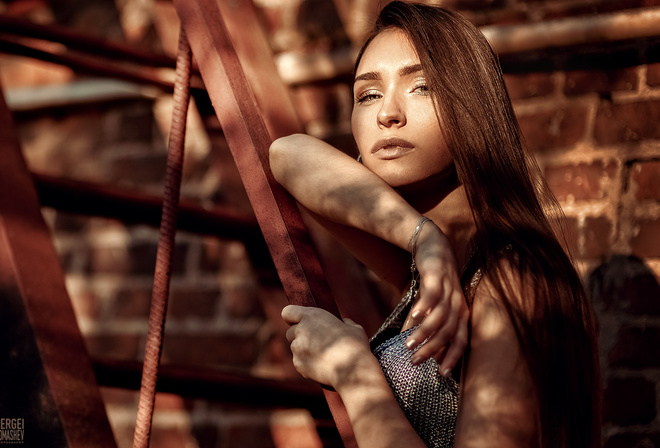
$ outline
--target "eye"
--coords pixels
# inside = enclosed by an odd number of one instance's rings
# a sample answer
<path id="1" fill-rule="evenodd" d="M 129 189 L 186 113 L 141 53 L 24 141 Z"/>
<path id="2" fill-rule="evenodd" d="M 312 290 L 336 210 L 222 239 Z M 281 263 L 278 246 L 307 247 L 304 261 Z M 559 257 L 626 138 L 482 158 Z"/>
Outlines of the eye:
<path id="1" fill-rule="evenodd" d="M 430 91 L 427 84 L 425 80 L 421 80 L 417 82 L 416 82 L 411 91 L 413 93 L 425 96 L 428 96 L 430 93 Z"/>
<path id="2" fill-rule="evenodd" d="M 372 102 L 378 99 L 382 96 L 377 90 L 367 90 L 361 93 L 356 97 L 355 102 L 359 104 L 368 103 Z"/>

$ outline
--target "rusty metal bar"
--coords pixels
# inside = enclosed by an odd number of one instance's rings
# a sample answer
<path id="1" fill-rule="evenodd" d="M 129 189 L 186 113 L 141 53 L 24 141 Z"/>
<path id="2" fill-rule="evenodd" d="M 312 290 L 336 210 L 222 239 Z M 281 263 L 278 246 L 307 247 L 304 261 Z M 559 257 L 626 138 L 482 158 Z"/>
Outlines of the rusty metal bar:
<path id="1" fill-rule="evenodd" d="M 41 215 L 36 192 L 21 152 L 10 113 L 0 92 L 0 142 L 2 154 L 0 158 L 0 285 L 2 292 L 3 320 L 11 310 L 17 319 L 10 322 L 19 333 L 2 334 L 8 338 L 20 336 L 10 350 L 1 354 L 9 357 L 0 369 L 3 417 L 25 418 L 25 441 L 27 446 L 46 445 L 56 447 L 82 448 L 91 446 L 112 448 L 116 446 L 103 403 L 64 283 L 64 277 L 47 227 Z M 3 401 L 8 396 L 16 395 L 17 391 L 24 391 L 17 401 Z M 34 351 L 24 349 L 34 340 Z M 4 337 L 1 344 L 8 343 Z M 13 378 L 12 382 L 3 380 Z"/>
<path id="2" fill-rule="evenodd" d="M 184 145 L 188 107 L 190 100 L 190 69 L 192 61 L 192 54 L 183 28 L 181 28 L 179 38 L 171 129 L 169 143 L 162 212 L 149 320 L 149 326 L 146 343 L 133 448 L 149 448 L 159 366 L 162 350 L 171 275 L 171 268 L 174 256 L 174 246 L 179 208 L 178 208 L 184 158 Z"/>
<path id="3" fill-rule="evenodd" d="M 4 53 L 32 58 L 65 66 L 71 68 L 72 70 L 92 75 L 109 77 L 157 87 L 167 93 L 173 92 L 173 82 L 154 69 L 142 67 L 135 67 L 119 64 L 112 61 L 86 55 L 74 54 L 67 52 L 61 53 L 40 48 L 0 36 L 0 53 Z M 203 85 L 198 77 L 192 81 L 192 89 L 203 89 Z"/>
<path id="4" fill-rule="evenodd" d="M 660 6 L 640 9 L 626 10 L 615 13 L 566 18 L 535 23 L 502 26 L 502 25 L 485 26 L 480 28 L 496 52 L 501 55 L 553 48 L 566 47 L 577 45 L 602 43 L 660 36 Z"/>
<path id="5" fill-rule="evenodd" d="M 253 3 L 249 1 L 240 1 L 220 0 L 216 2 L 219 8 L 243 70 L 257 102 L 264 122 L 272 139 L 304 131 L 287 88 L 278 76 L 271 49 L 267 37 L 260 25 Z M 352 318 L 364 326 L 366 330 L 375 332 L 389 313 L 383 313 L 377 304 L 373 292 L 367 283 L 364 270 L 349 253 L 321 228 L 317 225 L 307 227 L 318 250 L 319 258 L 336 304 L 343 316 Z"/>
<path id="6" fill-rule="evenodd" d="M 580 45 L 604 43 L 644 38 L 660 37 L 660 7 L 650 7 L 611 13 L 551 20 L 542 22 L 511 25 L 498 25 L 484 26 L 480 28 L 498 54 L 507 55 L 529 51 Z M 297 53 L 282 53 L 276 56 L 276 64 L 283 81 L 290 85 L 298 85 L 336 80 L 351 76 L 356 53 L 350 48 L 340 48 L 328 53 L 301 54 Z"/>
<path id="7" fill-rule="evenodd" d="M 187 398 L 195 398 L 250 407 L 289 408 L 304 408 L 310 410 L 314 415 L 330 417 L 329 409 L 317 384 L 306 380 L 290 380 L 261 378 L 244 373 L 213 368 L 161 365 L 156 389 L 160 392 L 172 393 Z M 138 390 L 140 385 L 141 371 L 141 362 L 132 360 L 94 359 L 92 361 L 97 380 L 101 386 Z"/>
<path id="8" fill-rule="evenodd" d="M 311 306 L 319 306 L 338 315 L 337 309 L 295 202 L 275 181 L 270 170 L 268 160 L 268 150 L 271 140 L 251 88 L 246 78 L 229 36 L 218 4 L 213 0 L 174 0 L 174 4 L 186 32 L 211 98 L 265 238 L 268 245 L 288 299 L 293 303 Z M 327 392 L 328 401 L 346 445 L 354 446 L 351 428 L 343 425 L 347 420 L 338 395 L 332 392 Z"/>
<path id="9" fill-rule="evenodd" d="M 127 224 L 146 224 L 157 227 L 160 223 L 163 197 L 85 182 L 60 178 L 46 175 L 32 173 L 41 205 L 70 213 L 118 219 Z M 258 241 L 263 239 L 256 220 L 253 215 L 246 215 L 229 208 L 218 206 L 207 208 L 191 202 L 181 201 L 177 229 L 189 232 L 216 236 L 229 239 Z"/>
<path id="10" fill-rule="evenodd" d="M 175 68 L 175 59 L 167 55 L 141 50 L 126 44 L 119 43 L 77 32 L 63 26 L 38 24 L 30 21 L 4 15 L 0 15 L 0 33 L 13 35 L 28 38 L 40 39 L 63 44 L 70 49 L 92 54 L 101 54 L 116 61 L 122 60 L 153 67 L 160 67 Z"/>

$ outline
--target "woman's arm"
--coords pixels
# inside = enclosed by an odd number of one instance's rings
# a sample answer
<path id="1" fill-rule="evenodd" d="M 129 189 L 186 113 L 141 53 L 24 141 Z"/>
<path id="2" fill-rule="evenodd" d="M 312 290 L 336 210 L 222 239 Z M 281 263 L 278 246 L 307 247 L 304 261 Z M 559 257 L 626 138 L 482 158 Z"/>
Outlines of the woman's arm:
<path id="1" fill-rule="evenodd" d="M 352 158 L 318 139 L 305 135 L 294 135 L 274 141 L 270 151 L 270 164 L 275 177 L 283 186 L 371 269 L 383 278 L 392 280 L 402 290 L 409 275 L 410 255 L 406 252 L 410 238 L 422 215 L 380 178 Z M 460 358 L 467 343 L 467 322 L 469 313 L 461 290 L 452 250 L 446 238 L 435 224 L 427 223 L 419 234 L 417 264 L 421 279 L 420 298 L 412 309 L 413 325 L 424 321 L 409 339 L 410 347 L 414 348 L 423 341 L 427 341 L 417 352 L 415 360 L 421 362 L 433 356 L 442 362 L 441 372 L 448 374 Z M 447 342 L 451 342 L 450 348 L 444 352 Z M 374 236 L 365 238 L 365 233 Z"/>
<path id="2" fill-rule="evenodd" d="M 490 279 L 485 276 L 477 289 L 472 308 L 470 349 L 461 384 L 461 394 L 454 448 L 525 448 L 536 447 L 538 408 L 533 382 L 510 318 Z M 507 264 L 502 271 L 511 287 L 506 290 L 515 306 L 522 306 L 521 289 Z M 533 290 L 526 293 L 533 294 Z"/>
<path id="3" fill-rule="evenodd" d="M 291 326 L 287 332 L 287 338 L 291 344 L 294 366 L 304 376 L 334 388 L 339 394 L 346 408 L 359 448 L 422 448 L 426 446 L 411 426 L 395 398 L 376 358 L 372 356 L 364 330 L 358 325 L 348 319 L 343 322 L 324 310 L 290 305 L 284 308 L 282 316 Z"/>
<path id="4" fill-rule="evenodd" d="M 408 240 L 420 216 L 408 203 L 377 176 L 355 160 L 333 147 L 311 136 L 299 134 L 277 139 L 270 147 L 270 165 L 276 180 L 295 197 L 297 201 L 334 234 L 340 238 L 365 264 L 382 278 L 389 279 L 399 290 L 403 290 L 408 279 L 406 275 L 411 260 L 406 253 Z M 365 234 L 372 235 L 383 241 L 378 242 L 375 238 L 364 239 Z M 391 243 L 389 248 L 384 242 Z"/>

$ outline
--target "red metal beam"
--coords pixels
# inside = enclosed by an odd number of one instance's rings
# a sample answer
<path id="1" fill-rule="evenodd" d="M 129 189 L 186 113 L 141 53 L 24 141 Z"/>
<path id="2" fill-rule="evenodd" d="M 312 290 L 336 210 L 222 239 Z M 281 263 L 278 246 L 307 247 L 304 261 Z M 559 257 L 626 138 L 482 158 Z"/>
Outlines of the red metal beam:
<path id="1" fill-rule="evenodd" d="M 321 307 L 338 315 L 337 309 L 297 207 L 293 198 L 273 179 L 268 160 L 268 151 L 271 139 L 256 101 L 226 29 L 219 5 L 215 0 L 173 0 L 187 35 L 218 117 L 230 147 L 284 288 L 290 302 L 303 305 Z M 346 417 L 338 395 L 328 392 L 326 395 L 346 445 L 355 446 L 350 425 L 346 426 Z"/>
<path id="2" fill-rule="evenodd" d="M 157 70 L 147 67 L 116 63 L 109 59 L 101 59 L 98 55 L 92 56 L 67 52 L 56 52 L 22 42 L 18 42 L 11 38 L 0 36 L 0 53 L 10 54 L 28 57 L 68 67 L 75 71 L 96 76 L 104 76 L 157 87 L 165 92 L 173 93 L 173 82 L 160 74 Z M 191 89 L 204 89 L 199 78 L 192 78 L 191 83 Z"/>
<path id="3" fill-rule="evenodd" d="M 64 44 L 67 48 L 90 54 L 101 54 L 107 58 L 111 58 L 116 61 L 128 61 L 145 66 L 175 68 L 175 59 L 166 55 L 141 50 L 123 43 L 115 42 L 81 33 L 62 26 L 40 24 L 10 16 L 0 15 L 0 33 L 34 39 L 39 39 Z"/>
<path id="4" fill-rule="evenodd" d="M 321 307 L 337 314 L 337 310 L 305 227 L 294 200 L 273 178 L 268 161 L 268 151 L 271 140 L 260 111 L 229 38 L 218 6 L 214 0 L 201 0 L 195 1 L 175 0 L 174 3 L 187 34 L 201 73 L 209 87 L 209 94 L 242 178 L 259 224 L 269 247 L 288 297 L 295 303 Z"/>
<path id="5" fill-rule="evenodd" d="M 2 394 L 2 418 L 25 418 L 25 441 L 28 446 L 116 447 L 103 403 L 64 283 L 64 276 L 48 229 L 42 217 L 36 192 L 22 155 L 10 113 L 0 92 L 0 244 L 0 280 L 3 319 L 7 320 L 6 313 L 12 311 L 13 319 L 2 324 L 12 324 L 11 330 L 0 339 L 2 344 L 14 343 L 1 356 L 9 357 L 2 364 L 0 371 Z M 25 350 L 32 340 L 35 350 Z M 9 396 L 15 400 L 4 401 Z"/>
<path id="6" fill-rule="evenodd" d="M 265 124 L 272 139 L 304 131 L 288 89 L 279 77 L 267 36 L 260 25 L 253 3 L 249 1 L 233 1 L 221 0 L 216 2 L 248 82 L 253 91 Z M 312 225 L 308 229 L 318 250 L 318 254 L 333 296 L 342 316 L 351 318 L 359 322 L 369 332 L 376 332 L 389 312 L 383 313 L 381 307 L 377 306 L 373 291 L 366 281 L 365 271 L 353 257 L 318 225 Z"/>
<path id="7" fill-rule="evenodd" d="M 159 392 L 172 393 L 187 398 L 197 398 L 229 404 L 252 407 L 289 408 L 305 408 L 311 410 L 312 415 L 330 417 L 329 411 L 319 387 L 314 383 L 306 380 L 286 380 L 261 378 L 243 373 L 212 368 L 160 365 L 157 386 Z M 93 364 L 98 382 L 102 386 L 139 390 L 142 367 L 141 362 L 132 360 L 94 359 Z"/>
<path id="8" fill-rule="evenodd" d="M 145 224 L 157 227 L 161 220 L 162 197 L 160 196 L 92 183 L 32 173 L 41 206 L 51 207 L 64 212 L 117 219 L 127 224 Z M 247 215 L 226 207 L 218 206 L 207 208 L 189 201 L 182 201 L 180 205 L 178 229 L 198 234 L 204 234 L 230 239 L 257 241 L 263 239 L 254 215 Z"/>

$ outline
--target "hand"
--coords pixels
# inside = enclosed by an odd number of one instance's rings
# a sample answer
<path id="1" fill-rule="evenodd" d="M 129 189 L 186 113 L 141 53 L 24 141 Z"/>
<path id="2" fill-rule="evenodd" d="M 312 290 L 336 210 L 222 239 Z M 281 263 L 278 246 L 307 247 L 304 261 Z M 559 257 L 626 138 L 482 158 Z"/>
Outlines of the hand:
<path id="1" fill-rule="evenodd" d="M 406 341 L 408 348 L 413 349 L 426 340 L 412 358 L 413 363 L 421 363 L 432 357 L 440 364 L 440 373 L 444 376 L 450 375 L 468 344 L 468 323 L 470 312 L 464 296 L 452 250 L 447 239 L 437 226 L 429 222 L 422 231 L 418 244 L 416 262 L 420 277 L 419 298 L 411 310 L 412 326 L 421 322 L 420 326 Z"/>
<path id="2" fill-rule="evenodd" d="M 291 326 L 286 333 L 286 338 L 290 342 L 294 366 L 302 376 L 335 388 L 341 383 L 349 380 L 357 373 L 356 369 L 360 367 L 360 359 L 371 356 L 367 335 L 362 327 L 349 319 L 342 321 L 328 312 L 318 308 L 289 305 L 282 310 L 282 317 Z"/>

